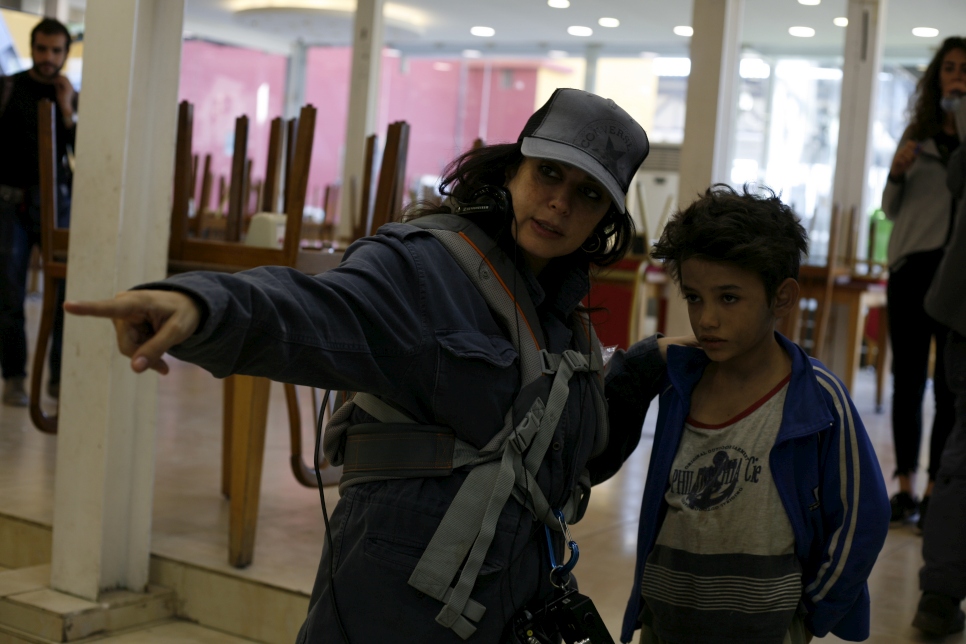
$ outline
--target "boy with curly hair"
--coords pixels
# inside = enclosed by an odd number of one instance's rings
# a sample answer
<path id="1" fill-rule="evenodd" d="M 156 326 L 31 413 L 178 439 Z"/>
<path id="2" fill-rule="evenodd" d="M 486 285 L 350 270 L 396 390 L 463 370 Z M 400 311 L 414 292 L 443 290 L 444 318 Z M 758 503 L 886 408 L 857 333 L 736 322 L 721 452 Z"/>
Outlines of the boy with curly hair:
<path id="1" fill-rule="evenodd" d="M 625 365 L 608 383 L 611 403 L 642 422 L 651 397 L 660 393 L 660 409 L 643 499 L 634 587 L 625 615 L 622 641 L 629 642 L 636 628 L 642 628 L 641 642 L 767 642 L 800 644 L 832 632 L 846 640 L 865 640 L 869 633 L 869 597 L 866 581 L 887 533 L 890 511 L 882 474 L 868 437 L 843 383 L 820 363 L 774 330 L 778 320 L 799 310 L 799 263 L 807 251 L 807 234 L 793 213 L 772 191 L 751 192 L 718 185 L 670 220 L 654 251 L 684 295 L 697 345 L 666 347 L 666 369 L 657 369 L 653 338 L 619 358 Z"/>

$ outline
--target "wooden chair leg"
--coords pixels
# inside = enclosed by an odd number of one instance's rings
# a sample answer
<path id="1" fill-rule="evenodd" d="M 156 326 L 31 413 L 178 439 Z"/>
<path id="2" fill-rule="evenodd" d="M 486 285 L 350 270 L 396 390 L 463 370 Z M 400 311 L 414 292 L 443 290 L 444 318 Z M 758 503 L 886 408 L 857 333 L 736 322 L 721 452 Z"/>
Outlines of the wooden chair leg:
<path id="1" fill-rule="evenodd" d="M 223 417 L 222 428 L 223 432 L 222 453 L 222 493 L 225 498 L 231 498 L 232 446 L 232 425 L 235 376 L 229 376 L 223 380 Z"/>
<path id="2" fill-rule="evenodd" d="M 299 483 L 306 487 L 318 488 L 318 481 L 315 470 L 306 463 L 303 453 L 300 404 L 298 398 L 298 391 L 295 385 L 284 384 L 290 427 L 290 462 L 294 476 Z M 341 478 L 342 467 L 333 467 L 324 457 L 319 464 L 319 468 L 323 486 L 333 485 L 338 483 Z M 318 419 L 314 412 L 319 406 L 316 394 L 317 390 L 312 389 L 312 399 L 313 415 Z M 317 457 L 314 455 L 315 444 L 313 440 L 309 446 L 310 454 L 310 463 L 314 464 Z M 326 410 L 320 412 L 325 415 Z M 313 435 L 316 428 L 313 426 Z"/>
<path id="3" fill-rule="evenodd" d="M 232 458 L 229 548 L 229 564 L 235 567 L 245 567 L 252 562 L 257 522 L 261 478 L 264 453 L 269 393 L 271 380 L 248 376 L 236 376 L 233 387 Z"/>
<path id="4" fill-rule="evenodd" d="M 44 364 L 48 351 L 52 331 L 57 300 L 58 280 L 45 274 L 44 279 L 44 289 L 42 305 L 42 312 L 34 354 L 30 383 L 29 409 L 31 418 L 36 427 L 42 432 L 56 435 L 58 427 L 58 414 L 46 415 L 41 406 L 41 398 Z"/>

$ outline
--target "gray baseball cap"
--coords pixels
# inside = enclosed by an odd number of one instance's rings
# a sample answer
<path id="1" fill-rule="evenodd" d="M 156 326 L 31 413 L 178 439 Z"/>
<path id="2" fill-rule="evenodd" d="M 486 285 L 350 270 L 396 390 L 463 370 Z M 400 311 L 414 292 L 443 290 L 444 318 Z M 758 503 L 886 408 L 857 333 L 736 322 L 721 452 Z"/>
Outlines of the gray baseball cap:
<path id="1" fill-rule="evenodd" d="M 649 152 L 649 143 L 644 129 L 625 111 L 613 101 L 582 90 L 565 88 L 556 90 L 547 103 L 531 116 L 518 139 L 522 144 L 522 152 L 525 157 L 544 158 L 567 163 L 582 170 L 600 182 L 622 214 L 625 210 L 626 193 L 633 177 Z"/>

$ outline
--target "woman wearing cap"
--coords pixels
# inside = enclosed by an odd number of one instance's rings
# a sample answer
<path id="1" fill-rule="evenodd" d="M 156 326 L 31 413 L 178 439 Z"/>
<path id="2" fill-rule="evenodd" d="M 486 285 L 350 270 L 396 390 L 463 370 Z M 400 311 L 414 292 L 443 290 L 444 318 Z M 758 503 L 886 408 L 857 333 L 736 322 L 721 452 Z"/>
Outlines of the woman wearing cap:
<path id="1" fill-rule="evenodd" d="M 416 225 L 423 216 L 450 212 L 470 220 L 493 246 L 478 261 L 480 268 L 499 254 L 518 269 L 498 277 L 518 303 L 528 299 L 536 313 L 525 324 L 538 327 L 550 355 L 579 348 L 576 314 L 589 289 L 589 266 L 614 263 L 626 252 L 634 226 L 624 206 L 626 188 L 649 150 L 644 130 L 614 102 L 579 90 L 560 90 L 530 119 L 516 143 L 470 150 L 452 162 L 442 183 L 448 206 L 412 206 L 406 216 L 414 224 L 390 224 L 348 248 L 341 266 L 314 277 L 281 267 L 267 267 L 236 274 L 189 273 L 144 286 L 104 302 L 66 304 L 69 313 L 115 318 L 119 346 L 137 373 L 152 368 L 165 374 L 164 352 L 202 366 L 217 376 L 242 373 L 322 388 L 369 393 L 419 424 L 450 428 L 459 444 L 482 450 L 505 426 L 521 388 L 520 336 L 534 330 L 503 321 L 482 296 L 480 288 L 434 233 Z M 542 523 L 513 496 L 502 506 L 464 613 L 444 617 L 450 599 L 413 582 L 415 568 L 472 468 L 455 466 L 446 476 L 392 478 L 346 486 L 331 520 L 332 548 L 326 543 L 300 642 L 419 642 L 506 641 L 515 615 L 525 604 L 552 596 L 548 540 Z M 639 439 L 640 428 L 611 427 L 607 442 L 605 404 L 599 394 L 599 373 L 579 372 L 571 377 L 565 404 L 534 475 L 524 485 L 538 488 L 552 509 L 567 506 L 585 468 L 594 484 L 612 475 Z M 558 560 L 563 558 L 563 537 L 556 531 L 552 539 Z M 374 418 L 356 407 L 352 422 L 372 422 Z M 611 364 L 626 368 L 624 355 Z"/>

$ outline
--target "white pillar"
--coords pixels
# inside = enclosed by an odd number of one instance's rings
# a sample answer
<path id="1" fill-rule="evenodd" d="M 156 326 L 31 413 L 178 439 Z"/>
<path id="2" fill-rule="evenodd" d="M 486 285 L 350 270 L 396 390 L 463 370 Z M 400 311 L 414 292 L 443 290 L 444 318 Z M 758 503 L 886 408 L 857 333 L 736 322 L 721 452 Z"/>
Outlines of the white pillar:
<path id="1" fill-rule="evenodd" d="M 165 277 L 171 204 L 184 0 L 88 0 L 86 7 L 84 91 L 78 125 L 67 296 L 71 300 L 104 299 L 141 282 Z M 144 589 L 148 580 L 158 380 L 152 375 L 135 376 L 127 359 L 117 351 L 113 327 L 104 320 L 67 316 L 64 337 L 63 387 L 60 402 L 55 493 L 51 585 L 55 589 L 94 601 L 104 588 Z"/>
<path id="2" fill-rule="evenodd" d="M 730 178 L 730 163 L 739 77 L 738 73 L 744 0 L 694 0 L 692 16 L 693 34 L 690 47 L 691 68 L 688 83 L 684 137 L 681 151 L 678 207 L 683 210 L 713 183 L 728 182 Z M 670 297 L 666 323 L 668 335 L 691 334 L 686 306 L 682 298 Z"/>
<path id="3" fill-rule="evenodd" d="M 585 65 L 584 90 L 591 93 L 596 93 L 596 85 L 599 56 L 601 48 L 601 44 L 587 44 L 585 51 Z"/>
<path id="4" fill-rule="evenodd" d="M 886 21 L 886 0 L 849 0 L 847 17 L 849 21 L 846 36 L 841 95 L 840 120 L 832 201 L 841 207 L 843 227 L 848 224 L 846 215 L 855 207 L 856 219 L 853 223 L 855 232 L 863 233 L 870 201 L 869 173 L 872 159 L 874 113 L 878 91 L 878 79 L 881 63 Z M 850 237 L 844 227 L 840 232 L 840 252 L 845 254 L 844 242 Z M 860 237 L 858 248 L 864 248 Z"/>
<path id="5" fill-rule="evenodd" d="M 358 0 L 355 14 L 353 30 L 353 53 L 350 77 L 350 90 L 344 161 L 342 180 L 341 214 L 337 237 L 345 239 L 350 238 L 359 212 L 353 212 L 353 206 L 357 211 L 361 200 L 362 179 L 364 168 L 365 138 L 374 133 L 378 107 L 379 86 L 383 40 L 383 10 L 384 0 Z"/>
<path id="6" fill-rule="evenodd" d="M 284 118 L 289 119 L 297 117 L 305 100 L 307 53 L 307 46 L 303 41 L 299 40 L 292 43 L 291 53 L 287 62 L 287 69 L 284 112 Z"/>

